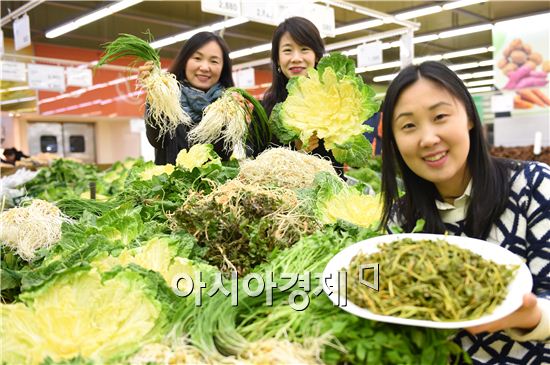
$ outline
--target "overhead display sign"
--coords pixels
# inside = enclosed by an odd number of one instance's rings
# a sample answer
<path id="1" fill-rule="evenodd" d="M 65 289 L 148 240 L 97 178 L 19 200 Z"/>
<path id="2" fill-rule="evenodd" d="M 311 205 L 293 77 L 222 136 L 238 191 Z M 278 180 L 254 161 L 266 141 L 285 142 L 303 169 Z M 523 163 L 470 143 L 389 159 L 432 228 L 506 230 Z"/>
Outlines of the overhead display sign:
<path id="1" fill-rule="evenodd" d="M 540 114 L 548 121 L 550 110 L 550 24 L 547 13 L 495 23 L 492 32 L 494 50 L 493 57 L 496 67 L 493 67 L 495 88 L 510 96 L 506 107 L 516 113 L 527 114 Z"/>
<path id="2" fill-rule="evenodd" d="M 5 81 L 25 82 L 27 78 L 26 75 L 26 65 L 25 63 L 5 61 L 0 61 L 0 66 L 1 70 L 0 79 Z"/>
<path id="3" fill-rule="evenodd" d="M 241 0 L 201 0 L 201 10 L 204 12 L 212 13 L 226 16 L 237 17 L 241 16 Z"/>
<path id="4" fill-rule="evenodd" d="M 252 21 L 265 24 L 276 26 L 288 17 L 297 16 L 301 16 L 307 18 L 315 24 L 323 36 L 328 36 L 333 37 L 335 34 L 335 23 L 334 8 L 324 5 L 314 4 L 308 1 L 284 0 L 273 1 L 261 0 L 201 0 L 201 10 L 205 12 L 234 17 L 245 17 Z"/>
<path id="5" fill-rule="evenodd" d="M 306 11 L 303 12 L 302 15 L 311 21 L 316 25 L 320 32 L 322 36 L 335 37 L 335 19 L 334 8 L 317 4 L 306 4 Z M 300 16 L 299 13 L 295 15 Z"/>
<path id="6" fill-rule="evenodd" d="M 368 66 L 377 65 L 383 63 L 383 57 L 382 42 L 377 41 L 375 42 L 369 43 L 361 45 L 356 49 L 358 50 L 357 57 L 357 67 L 364 67 Z"/>
<path id="7" fill-rule="evenodd" d="M 275 25 L 275 26 L 279 24 L 281 20 L 281 10 L 279 9 L 280 5 L 275 1 L 271 1 L 267 2 L 247 2 L 242 8 L 242 12 L 241 16 L 243 16 L 253 21 L 265 24 Z"/>
<path id="8" fill-rule="evenodd" d="M 30 23 L 29 18 L 27 14 L 26 14 L 21 17 L 13 21 L 14 45 L 16 51 L 24 48 L 30 45 L 31 43 Z"/>
<path id="9" fill-rule="evenodd" d="M 410 30 L 401 36 L 399 41 L 400 47 L 400 60 L 402 69 L 412 64 L 414 57 L 414 53 L 413 32 L 414 31 Z"/>
<path id="10" fill-rule="evenodd" d="M 28 77 L 29 87 L 32 89 L 61 92 L 65 91 L 65 67 L 34 64 L 28 64 Z"/>
<path id="11" fill-rule="evenodd" d="M 93 82 L 92 74 L 92 70 L 85 68 L 71 67 L 67 67 L 66 70 L 67 82 L 67 86 L 88 87 L 92 86 Z"/>
<path id="12" fill-rule="evenodd" d="M 236 83 L 238 87 L 243 88 L 249 88 L 254 86 L 255 84 L 255 72 L 254 68 L 248 68 L 236 71 Z"/>

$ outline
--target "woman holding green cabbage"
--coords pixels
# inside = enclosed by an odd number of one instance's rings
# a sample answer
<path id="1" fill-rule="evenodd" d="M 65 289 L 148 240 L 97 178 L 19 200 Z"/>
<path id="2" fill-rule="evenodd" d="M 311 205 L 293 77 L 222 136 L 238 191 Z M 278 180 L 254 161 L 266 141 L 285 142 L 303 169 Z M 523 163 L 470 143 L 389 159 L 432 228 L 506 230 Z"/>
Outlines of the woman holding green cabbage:
<path id="1" fill-rule="evenodd" d="M 319 32 L 315 25 L 307 19 L 300 17 L 291 17 L 282 22 L 276 29 L 273 36 L 271 53 L 272 67 L 272 85 L 266 92 L 262 103 L 269 116 L 273 110 L 274 106 L 278 103 L 285 101 L 288 95 L 287 85 L 291 77 L 306 76 L 308 68 L 315 67 L 325 52 L 324 44 Z M 343 176 L 343 165 L 336 161 L 332 153 L 325 149 L 323 141 L 318 139 L 314 134 L 308 141 L 307 146 L 303 148 L 304 143 L 298 139 L 293 142 L 296 149 L 303 149 L 307 152 L 330 158 L 337 172 Z M 280 145 L 279 141 L 272 142 Z"/>

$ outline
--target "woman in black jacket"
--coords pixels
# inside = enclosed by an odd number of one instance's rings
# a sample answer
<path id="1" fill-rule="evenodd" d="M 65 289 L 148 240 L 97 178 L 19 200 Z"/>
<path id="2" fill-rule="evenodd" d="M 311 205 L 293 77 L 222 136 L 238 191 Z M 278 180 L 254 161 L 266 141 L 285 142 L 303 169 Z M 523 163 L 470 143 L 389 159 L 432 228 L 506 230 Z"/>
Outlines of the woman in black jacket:
<path id="1" fill-rule="evenodd" d="M 268 115 L 270 115 L 276 103 L 285 101 L 288 95 L 286 87 L 290 78 L 307 75 L 307 68 L 315 67 L 325 52 L 324 43 L 316 26 L 310 21 L 301 17 L 291 17 L 282 22 L 276 29 L 273 35 L 271 52 L 272 70 L 272 85 L 266 92 L 262 103 Z M 307 145 L 306 152 L 329 158 L 339 175 L 343 176 L 343 166 L 335 160 L 331 152 L 325 149 L 323 141 L 313 135 Z M 302 149 L 303 142 L 297 139 L 294 143 L 295 149 Z M 278 141 L 272 141 L 273 144 L 279 144 Z"/>
<path id="2" fill-rule="evenodd" d="M 219 98 L 225 89 L 234 85 L 231 69 L 232 67 L 228 47 L 224 40 L 214 33 L 208 32 L 200 32 L 191 37 L 183 46 L 168 71 L 174 74 L 181 85 L 182 96 L 180 101 L 184 110 L 191 118 L 193 122 L 192 126 L 179 125 L 173 137 L 166 135 L 159 136 L 159 130 L 152 126 L 156 123 L 149 121 L 148 105 L 146 105 L 146 134 L 149 141 L 155 149 L 155 164 L 160 165 L 169 164 L 175 164 L 178 153 L 183 149 L 189 149 L 192 145 L 188 140 L 188 134 L 191 128 L 198 124 L 202 118 L 204 109 L 213 102 Z M 224 160 L 228 160 L 231 154 L 223 149 L 223 140 L 214 144 L 214 151 Z M 144 66 L 140 67 L 140 78 L 148 77 L 152 64 L 147 62 Z"/>

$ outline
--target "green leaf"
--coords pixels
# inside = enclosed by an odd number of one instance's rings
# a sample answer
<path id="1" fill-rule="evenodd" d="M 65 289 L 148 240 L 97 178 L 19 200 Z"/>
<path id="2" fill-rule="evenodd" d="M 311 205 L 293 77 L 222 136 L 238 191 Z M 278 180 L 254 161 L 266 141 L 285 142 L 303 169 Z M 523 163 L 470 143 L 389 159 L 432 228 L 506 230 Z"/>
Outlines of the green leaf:
<path id="1" fill-rule="evenodd" d="M 321 75 L 324 73 L 325 68 L 329 67 L 333 69 L 339 79 L 340 79 L 346 76 L 356 77 L 355 70 L 355 65 L 354 61 L 350 58 L 341 54 L 341 53 L 336 52 L 322 58 L 317 65 L 317 69 Z"/>
<path id="2" fill-rule="evenodd" d="M 331 150 L 336 160 L 341 163 L 344 163 L 352 167 L 359 168 L 367 165 L 368 161 L 372 158 L 372 145 L 363 134 L 354 136 L 341 145 L 335 145 L 337 146 Z"/>
<path id="3" fill-rule="evenodd" d="M 359 343 L 357 347 L 357 351 L 356 352 L 357 358 L 361 361 L 365 360 L 367 353 L 367 351 L 363 344 Z"/>
<path id="4" fill-rule="evenodd" d="M 269 121 L 269 127 L 271 131 L 281 143 L 286 144 L 300 137 L 299 131 L 294 130 L 284 124 L 283 119 L 283 111 L 282 109 L 283 103 L 277 103 L 274 107 L 271 114 Z"/>
<path id="5" fill-rule="evenodd" d="M 425 221 L 424 219 L 420 219 L 418 220 L 417 220 L 416 224 L 411 233 L 418 233 L 423 231 L 425 223 Z"/>

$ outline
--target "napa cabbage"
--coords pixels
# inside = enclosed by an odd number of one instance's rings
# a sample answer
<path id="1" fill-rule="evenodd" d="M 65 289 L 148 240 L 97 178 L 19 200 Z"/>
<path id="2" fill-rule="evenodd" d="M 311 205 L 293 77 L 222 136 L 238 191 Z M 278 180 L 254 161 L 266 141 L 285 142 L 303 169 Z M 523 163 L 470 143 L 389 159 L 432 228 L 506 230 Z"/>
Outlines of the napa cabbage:
<path id="1" fill-rule="evenodd" d="M 139 175 L 142 180 L 150 180 L 154 177 L 152 176 L 157 176 L 163 174 L 171 175 L 174 170 L 174 165 L 170 164 L 165 164 L 167 165 L 156 165 L 149 167 L 140 173 Z"/>
<path id="2" fill-rule="evenodd" d="M 325 173 L 321 173 L 317 177 L 315 181 L 317 188 L 316 197 L 316 204 L 318 217 L 323 224 L 330 224 L 342 221 L 358 226 L 372 229 L 377 227 L 380 220 L 382 209 L 382 204 L 379 196 L 365 194 L 360 190 L 363 185 L 353 186 L 348 186 L 341 180 Z"/>
<path id="3" fill-rule="evenodd" d="M 183 167 L 184 169 L 191 170 L 194 168 L 199 168 L 204 165 L 212 163 L 215 164 L 222 164 L 219 157 L 214 150 L 212 144 L 194 144 L 189 150 L 183 149 L 178 153 L 176 160 L 176 166 Z"/>
<path id="4" fill-rule="evenodd" d="M 269 124 L 272 131 L 282 143 L 288 143 L 298 138 L 306 144 L 314 133 L 319 139 L 324 139 L 325 148 L 332 151 L 336 160 L 354 167 L 362 167 L 372 155 L 372 146 L 363 134 L 373 129 L 363 123 L 379 109 L 380 102 L 375 99 L 375 92 L 356 75 L 353 61 L 345 56 L 335 53 L 321 59 L 316 69 L 309 69 L 307 76 L 301 76 L 293 78 L 287 84 L 288 96 L 284 102 L 276 104 L 271 115 Z"/>
<path id="5" fill-rule="evenodd" d="M 158 274 L 134 266 L 103 273 L 91 268 L 76 268 L 62 273 L 36 290 L 19 295 L 20 302 L 9 304 L 0 304 L 0 336 L 2 344 L 3 361 L 7 364 L 39 364 L 48 358 L 54 361 L 60 361 L 80 357 L 99 363 L 117 363 L 116 359 L 122 358 L 131 354 L 147 343 L 159 340 L 168 330 L 173 314 L 173 301 L 177 299 Z"/>

